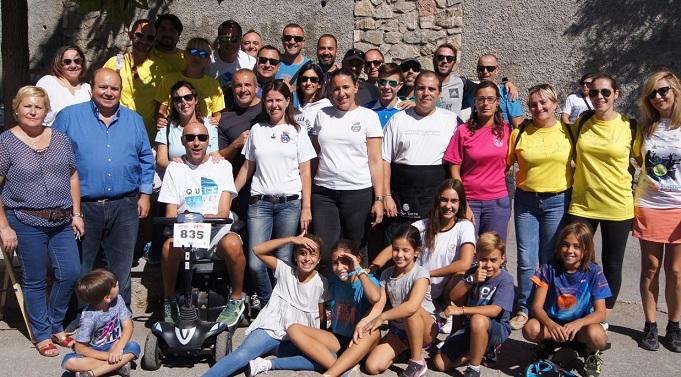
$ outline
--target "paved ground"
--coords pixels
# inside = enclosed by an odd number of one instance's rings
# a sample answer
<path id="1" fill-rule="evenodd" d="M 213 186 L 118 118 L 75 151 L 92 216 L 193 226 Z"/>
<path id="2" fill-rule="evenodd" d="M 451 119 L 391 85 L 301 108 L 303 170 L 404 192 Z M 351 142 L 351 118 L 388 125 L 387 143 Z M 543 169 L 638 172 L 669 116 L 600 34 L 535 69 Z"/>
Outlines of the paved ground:
<path id="1" fill-rule="evenodd" d="M 678 366 L 681 361 L 681 354 L 675 354 L 664 348 L 654 353 L 645 351 L 637 347 L 636 341 L 641 334 L 643 319 L 638 291 L 638 282 L 640 253 L 637 240 L 631 238 L 628 245 L 623 276 L 624 280 L 619 302 L 612 313 L 610 320 L 611 325 L 609 334 L 612 348 L 605 352 L 603 376 L 641 376 L 652 377 L 681 375 Z M 3 351 L 0 355 L 0 376 L 23 376 L 28 377 L 61 376 L 60 364 L 61 358 L 50 359 L 39 356 L 26 337 L 24 327 L 16 309 L 10 306 L 6 313 L 4 320 L 0 321 L 0 343 Z M 498 366 L 494 369 L 484 369 L 483 374 L 487 376 L 519 376 L 532 357 L 532 345 L 524 341 L 518 332 L 514 332 L 503 348 Z M 136 295 L 143 298 L 148 286 L 153 294 L 157 294 L 158 277 L 142 260 L 141 264 L 133 269 Z M 143 371 L 139 368 L 132 373 L 137 376 L 200 376 L 208 367 L 207 362 L 202 362 L 193 366 L 165 367 L 155 372 Z M 142 345 L 149 326 L 155 318 L 138 307 L 145 307 L 146 302 L 135 302 L 135 328 L 134 339 Z M 273 371 L 268 374 L 273 377 L 294 376 L 314 376 L 319 374 L 309 372 Z M 511 233 L 508 250 L 514 251 L 509 256 L 508 268 L 515 275 L 514 237 Z M 663 298 L 660 303 L 660 310 L 658 322 L 663 336 L 666 322 L 666 309 Z M 399 363 L 382 375 L 387 376 L 397 376 L 406 365 Z M 243 329 L 239 329 L 235 335 L 234 344 L 238 345 L 243 338 Z M 446 376 L 444 373 L 427 372 L 432 376 Z M 461 373 L 454 372 L 450 375 L 459 376 Z M 600 240 L 597 236 L 597 244 L 600 245 Z"/>

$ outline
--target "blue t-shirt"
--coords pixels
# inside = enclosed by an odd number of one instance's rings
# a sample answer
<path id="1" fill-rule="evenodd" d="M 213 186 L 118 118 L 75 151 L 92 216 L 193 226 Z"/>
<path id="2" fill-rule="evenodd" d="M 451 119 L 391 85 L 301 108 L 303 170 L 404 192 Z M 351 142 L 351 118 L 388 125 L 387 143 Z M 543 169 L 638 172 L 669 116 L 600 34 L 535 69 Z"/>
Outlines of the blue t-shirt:
<path id="1" fill-rule="evenodd" d="M 500 270 L 496 277 L 493 277 L 484 282 L 474 284 L 469 291 L 466 305 L 470 307 L 491 305 L 495 305 L 502 308 L 501 313 L 494 319 L 501 323 L 504 330 L 503 339 L 505 339 L 511 334 L 510 318 L 510 314 L 513 309 L 514 299 L 514 284 L 512 276 L 506 270 Z M 475 273 L 476 268 L 472 268 L 467 271 L 466 276 Z M 466 320 L 466 326 L 468 326 L 468 320 Z"/>
<path id="2" fill-rule="evenodd" d="M 570 322 L 584 317 L 593 311 L 593 301 L 611 297 L 612 293 L 605 278 L 601 267 L 595 263 L 591 263 L 588 270 L 569 273 L 561 266 L 556 266 L 552 264 L 546 264 L 541 266 L 532 278 L 533 282 L 538 286 L 549 289 L 544 305 L 544 309 L 550 318 L 563 322 Z"/>
<path id="3" fill-rule="evenodd" d="M 508 100 L 508 94 L 506 90 L 505 85 L 501 84 L 503 85 L 498 85 L 500 91 L 501 97 L 500 104 L 500 108 L 502 112 L 504 120 L 511 124 L 511 119 L 517 117 L 522 117 L 523 115 L 522 105 L 518 99 L 511 101 Z"/>
<path id="4" fill-rule="evenodd" d="M 372 306 L 365 297 L 361 281 L 357 279 L 353 282 L 344 282 L 334 275 L 328 281 L 330 294 L 331 328 L 332 332 L 347 337 L 352 337 L 357 323 L 366 313 Z M 369 274 L 370 281 L 378 287 L 379 282 L 373 275 Z"/>
<path id="5" fill-rule="evenodd" d="M 378 114 L 381 123 L 381 127 L 385 129 L 385 126 L 391 117 L 396 113 L 400 111 L 400 109 L 393 107 L 386 107 L 382 105 L 379 100 L 375 100 L 363 106 L 372 110 Z"/>
<path id="6" fill-rule="evenodd" d="M 281 79 L 285 80 L 290 83 L 290 84 L 294 91 L 296 87 L 296 80 L 292 80 L 301 67 L 311 59 L 304 57 L 303 61 L 298 64 L 289 64 L 282 60 L 280 63 L 279 69 L 275 75 L 275 79 Z M 293 95 L 294 104 L 294 108 L 298 108 L 299 104 L 297 96 Z"/>
<path id="7" fill-rule="evenodd" d="M 122 297 L 118 295 L 117 299 L 111 302 L 107 311 L 98 310 L 88 306 L 82 312 L 79 323 L 79 328 L 76 335 L 75 340 L 81 343 L 87 343 L 93 347 L 101 347 L 110 344 L 119 340 L 122 334 L 122 322 L 131 319 L 131 312 L 128 310 Z"/>

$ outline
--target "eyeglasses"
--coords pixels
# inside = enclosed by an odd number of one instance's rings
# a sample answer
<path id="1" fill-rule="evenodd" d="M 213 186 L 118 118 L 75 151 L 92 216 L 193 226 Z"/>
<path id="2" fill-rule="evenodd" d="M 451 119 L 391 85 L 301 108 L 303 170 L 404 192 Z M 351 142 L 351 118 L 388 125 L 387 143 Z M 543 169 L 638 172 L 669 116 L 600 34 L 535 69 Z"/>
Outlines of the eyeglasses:
<path id="1" fill-rule="evenodd" d="M 304 83 L 308 81 L 314 84 L 320 83 L 319 82 L 319 77 L 313 76 L 301 76 L 297 79 L 302 83 Z"/>
<path id="2" fill-rule="evenodd" d="M 386 84 L 393 88 L 396 88 L 398 85 L 399 87 L 400 82 L 396 80 L 392 80 L 382 79 L 379 78 L 377 81 L 380 87 L 382 87 L 386 85 Z"/>
<path id="3" fill-rule="evenodd" d="M 648 97 L 648 99 L 652 100 L 657 97 L 656 96 L 658 93 L 662 98 L 666 97 L 671 88 L 668 86 L 664 86 L 666 87 L 661 87 L 657 89 L 652 91 L 647 97 Z"/>
<path id="4" fill-rule="evenodd" d="M 136 32 L 135 31 L 134 36 L 136 39 L 145 39 L 150 42 L 156 41 L 155 40 L 155 35 L 140 33 L 142 32 Z"/>
<path id="5" fill-rule="evenodd" d="M 263 65 L 268 63 L 273 66 L 275 66 L 279 64 L 280 60 L 272 58 L 260 57 L 258 57 L 258 64 L 263 64 Z"/>
<path id="6" fill-rule="evenodd" d="M 285 42 L 292 40 L 298 43 L 302 42 L 304 39 L 304 37 L 302 36 L 287 35 L 283 35 L 282 38 Z"/>
<path id="7" fill-rule="evenodd" d="M 240 41 L 241 37 L 242 36 L 236 35 L 221 35 L 223 36 L 218 36 L 218 40 L 221 42 L 226 43 L 236 43 Z"/>
<path id="8" fill-rule="evenodd" d="M 195 97 L 194 94 L 185 94 L 187 95 L 173 96 L 172 99 L 174 103 L 182 103 L 183 100 L 187 102 L 188 102 L 192 101 Z"/>
<path id="9" fill-rule="evenodd" d="M 186 142 L 194 142 L 197 137 L 200 142 L 206 142 L 210 139 L 208 134 L 186 134 L 182 136 L 182 139 Z"/>
<path id="10" fill-rule="evenodd" d="M 79 58 L 71 59 L 66 58 L 62 60 L 63 65 L 68 66 L 72 64 L 70 63 L 73 63 L 77 65 L 81 65 L 82 63 L 82 59 Z"/>
<path id="11" fill-rule="evenodd" d="M 485 72 L 483 71 L 490 72 L 494 72 L 497 68 L 497 66 L 488 66 L 478 65 L 476 68 L 478 72 Z"/>
<path id="12" fill-rule="evenodd" d="M 436 54 L 435 57 L 438 61 L 442 61 L 446 60 L 448 62 L 453 62 L 456 60 L 456 56 L 454 55 L 444 55 Z"/>
<path id="13" fill-rule="evenodd" d="M 187 48 L 186 51 L 192 56 L 198 56 L 202 58 L 206 58 L 210 56 L 209 52 L 205 50 L 193 48 Z"/>
<path id="14" fill-rule="evenodd" d="M 597 97 L 599 93 L 605 98 L 611 97 L 612 91 L 613 90 L 605 88 L 603 89 L 590 89 L 588 93 L 589 97 Z"/>
<path id="15" fill-rule="evenodd" d="M 495 96 L 479 96 L 475 98 L 476 103 L 482 104 L 489 103 L 491 104 L 496 102 L 498 98 Z"/>
<path id="16" fill-rule="evenodd" d="M 366 61 L 365 64 L 368 67 L 377 66 L 375 67 L 380 67 L 383 63 L 383 61 L 381 60 L 375 60 L 371 61 Z"/>
<path id="17" fill-rule="evenodd" d="M 581 81 L 580 84 L 580 86 L 590 86 L 592 82 L 593 81 Z"/>

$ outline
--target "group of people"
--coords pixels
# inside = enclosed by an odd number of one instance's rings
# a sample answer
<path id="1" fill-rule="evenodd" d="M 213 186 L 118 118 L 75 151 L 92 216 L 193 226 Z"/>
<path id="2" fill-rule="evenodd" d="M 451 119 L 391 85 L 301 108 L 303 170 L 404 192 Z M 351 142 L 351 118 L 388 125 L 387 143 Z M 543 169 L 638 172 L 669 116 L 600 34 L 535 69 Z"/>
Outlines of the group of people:
<path id="1" fill-rule="evenodd" d="M 140 19 L 130 27 L 131 50 L 112 56 L 87 84 L 85 53 L 72 44 L 58 50 L 51 74 L 19 90 L 13 102 L 15 126 L 0 135 L 0 181 L 2 185 L 0 236 L 4 250 L 17 253 L 22 265 L 22 282 L 33 340 L 40 355 L 58 356 L 57 345 L 75 349 L 64 358 L 63 367 L 85 377 L 113 372 L 129 374 L 129 362 L 139 356 L 139 345 L 130 340 L 131 268 L 139 229 L 148 245 L 148 263 L 161 262 L 164 321 L 176 322 L 175 280 L 183 254 L 145 220 L 149 215 L 174 217 L 186 210 L 212 217 L 245 219 L 246 231 L 236 234 L 226 225 L 213 225 L 209 253 L 225 260 L 231 289 L 227 303 L 217 320 L 232 328 L 242 319 L 247 291 L 259 313 L 246 331 L 246 339 L 204 375 L 229 376 L 247 367 L 251 376 L 271 369 L 316 370 L 333 377 L 351 373 L 363 359 L 365 373 L 380 374 L 404 353 L 410 357 L 404 376 L 421 376 L 428 370 L 422 351 L 436 344 L 438 331 L 450 335 L 433 349 L 431 367 L 442 371 L 468 364 L 464 376 L 480 376 L 483 359 L 490 365 L 513 328 L 548 354 L 565 342 L 582 343 L 586 376 L 601 375 L 601 352 L 607 345 L 608 312 L 614 308 L 620 290 L 625 247 L 630 230 L 641 242 L 641 291 L 645 320 L 642 349 L 659 349 L 656 316 L 660 269 L 664 266 L 669 321 L 664 340 L 671 350 L 681 353 L 681 105 L 681 84 L 674 72 L 662 71 L 651 74 L 640 89 L 641 122 L 616 112 L 615 103 L 620 94 L 617 79 L 604 73 L 583 75 L 578 92 L 568 97 L 558 120 L 558 95 L 548 83 L 531 87 L 526 98 L 531 118 L 525 119 L 515 83 L 499 76 L 502 69 L 495 54 L 480 55 L 476 69 L 478 83 L 454 74 L 458 49 L 445 43 L 433 52 L 433 71 L 424 69 L 416 58 L 389 64 L 379 49 L 349 49 L 338 66 L 336 37 L 325 33 L 317 41 L 317 63 L 302 54 L 305 30 L 294 22 L 283 27 L 281 50 L 231 19 L 220 24 L 215 41 L 191 37 L 183 50 L 176 47 L 184 27 L 176 16 L 164 13 L 154 21 Z M 517 289 L 505 268 L 507 232 L 512 212 L 517 246 Z M 74 338 L 64 331 L 64 318 L 74 290 L 80 302 L 80 326 Z M 600 226 L 602 267 L 595 264 L 593 234 Z M 631 158 L 641 167 L 637 182 L 631 172 Z M 53 270 L 53 284 L 47 298 L 48 266 Z M 381 325 L 388 320 L 390 330 L 381 337 Z"/>

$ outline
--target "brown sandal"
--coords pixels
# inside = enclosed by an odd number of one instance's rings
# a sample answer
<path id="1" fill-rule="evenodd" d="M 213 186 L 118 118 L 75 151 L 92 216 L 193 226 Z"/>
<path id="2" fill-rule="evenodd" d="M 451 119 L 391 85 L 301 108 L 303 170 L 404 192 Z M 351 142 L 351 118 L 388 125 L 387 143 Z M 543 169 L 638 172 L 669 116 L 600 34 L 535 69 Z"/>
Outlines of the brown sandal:
<path id="1" fill-rule="evenodd" d="M 47 357 L 55 357 L 59 355 L 59 351 L 55 345 L 51 342 L 41 347 L 36 346 L 38 351 L 40 355 Z"/>
<path id="2" fill-rule="evenodd" d="M 64 336 L 60 338 L 56 335 L 53 334 L 51 337 L 52 342 L 66 348 L 73 348 L 76 342 L 74 338 L 70 336 Z"/>

